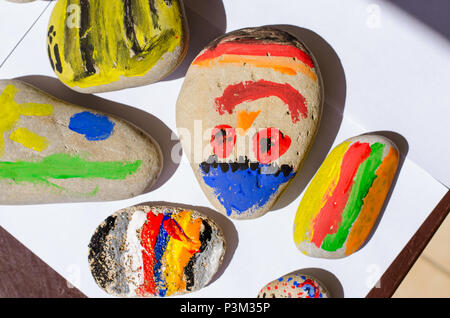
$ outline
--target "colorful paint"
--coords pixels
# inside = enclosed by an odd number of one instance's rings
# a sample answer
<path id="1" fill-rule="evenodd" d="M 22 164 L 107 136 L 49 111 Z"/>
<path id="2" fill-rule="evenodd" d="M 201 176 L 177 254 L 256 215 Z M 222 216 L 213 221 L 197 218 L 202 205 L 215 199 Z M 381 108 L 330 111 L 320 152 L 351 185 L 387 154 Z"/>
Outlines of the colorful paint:
<path id="1" fill-rule="evenodd" d="M 232 41 L 218 44 L 217 46 L 206 49 L 203 53 L 194 60 L 193 64 L 202 67 L 213 67 L 214 63 L 221 64 L 231 64 L 238 65 L 249 64 L 254 67 L 265 68 L 270 68 L 278 72 L 289 75 L 297 75 L 298 72 L 305 74 L 316 82 L 317 76 L 310 70 L 315 66 L 309 55 L 299 48 L 289 45 L 274 43 L 266 43 L 253 41 L 249 43 L 241 43 Z"/>
<path id="2" fill-rule="evenodd" d="M 122 212 L 115 215 L 103 225 L 99 227 L 91 240 L 89 257 L 93 274 L 98 284 L 108 291 L 122 296 L 163 297 L 189 292 L 202 287 L 209 280 L 219 264 L 224 251 L 224 242 L 218 239 L 221 234 L 215 224 L 190 210 L 158 207 L 154 208 L 141 207 L 132 213 Z M 114 259 L 119 262 L 106 267 L 108 258 Z M 114 249 L 108 249 L 107 240 L 111 246 L 125 248 Z M 206 264 L 205 257 L 212 257 Z"/>
<path id="3" fill-rule="evenodd" d="M 179 106 L 190 105 L 182 111 L 191 115 L 187 116 L 184 123 L 179 123 L 179 118 L 183 118 L 182 112 L 177 113 L 177 123 L 181 127 L 191 127 L 194 114 L 198 113 L 207 117 L 208 127 L 203 132 L 212 128 L 210 144 L 212 152 L 203 148 L 202 163 L 195 162 L 196 172 L 204 183 L 209 198 L 216 196 L 218 200 L 211 200 L 218 210 L 229 216 L 242 219 L 257 217 L 267 212 L 278 196 L 293 178 L 309 148 L 309 143 L 314 137 L 321 110 L 320 82 L 313 58 L 296 38 L 286 32 L 270 27 L 239 29 L 218 38 L 208 45 L 194 60 L 185 79 L 186 87 L 194 87 L 206 93 L 198 94 L 191 92 Z"/>
<path id="4" fill-rule="evenodd" d="M 9 138 L 27 148 L 37 151 L 41 151 L 47 148 L 48 144 L 48 140 L 44 137 L 39 135 L 24 127 L 15 128 L 21 116 L 50 116 L 53 112 L 53 106 L 48 104 L 26 103 L 19 104 L 15 101 L 15 97 L 18 91 L 18 89 L 13 85 L 7 85 L 1 93 L 0 98 L 0 157 L 2 157 L 4 153 L 5 143 L 4 139 L 6 134 L 11 131 L 12 132 Z"/>
<path id="5" fill-rule="evenodd" d="M 298 247 L 306 254 L 314 256 L 326 255 L 340 257 L 349 255 L 361 247 L 369 234 L 376 220 L 388 192 L 398 164 L 398 151 L 390 144 L 384 140 L 375 137 L 373 142 L 365 136 L 361 141 L 349 140 L 339 145 L 329 154 L 306 191 L 298 209 L 295 221 L 294 234 L 294 239 Z M 324 252 L 315 251 L 317 249 Z"/>
<path id="6" fill-rule="evenodd" d="M 98 114 L 94 114 L 87 111 L 75 114 L 71 117 L 69 125 L 69 129 L 85 136 L 86 139 L 90 141 L 104 140 L 110 137 L 113 131 L 115 124 L 106 116 Z"/>
<path id="7" fill-rule="evenodd" d="M 253 137 L 253 151 L 258 162 L 250 163 L 245 159 L 241 162 L 223 162 L 219 163 L 212 157 L 200 165 L 201 170 L 205 184 L 212 188 L 217 196 L 220 203 L 226 210 L 228 216 L 235 215 L 240 215 L 262 207 L 272 199 L 281 185 L 287 183 L 295 174 L 291 165 L 283 165 L 279 168 L 271 163 L 277 160 L 286 153 L 291 144 L 291 139 L 276 128 L 270 127 L 259 130 Z M 263 80 L 255 82 L 247 82 L 232 84 L 225 88 L 223 95 L 215 99 L 218 114 L 232 113 L 236 106 L 246 101 L 251 101 L 275 95 L 288 105 L 293 124 L 298 122 L 300 117 L 305 118 L 308 113 L 304 97 L 289 84 L 281 84 Z M 215 155 L 222 159 L 227 158 L 231 153 L 236 142 L 237 135 L 235 129 L 228 125 L 218 125 L 212 130 L 211 144 Z M 239 135 L 244 136 L 261 111 L 249 112 L 243 110 L 237 112 L 237 126 Z"/>
<path id="8" fill-rule="evenodd" d="M 246 159 L 242 159 L 241 162 L 231 163 L 219 162 L 212 156 L 208 161 L 204 162 L 200 165 L 202 170 L 204 182 L 214 190 L 220 202 L 226 210 L 228 216 L 234 214 L 238 215 L 245 211 L 259 208 L 268 202 L 273 196 L 281 185 L 289 181 L 295 174 L 290 165 L 283 165 L 279 167 L 276 165 L 263 164 L 259 162 L 250 162 Z"/>
<path id="9" fill-rule="evenodd" d="M 77 86 L 83 88 L 107 84 L 118 81 L 122 76 L 129 77 L 144 76 L 160 61 L 165 53 L 172 52 L 179 47 L 184 36 L 182 10 L 178 0 L 113 0 L 103 1 L 81 0 L 59 0 L 54 8 L 49 23 L 47 46 L 48 53 L 51 65 L 58 77 L 67 85 L 71 87 Z"/>
<path id="10" fill-rule="evenodd" d="M 258 294 L 258 298 L 326 298 L 330 297 L 326 289 L 314 278 L 310 276 L 299 274 L 288 274 L 266 285 Z"/>

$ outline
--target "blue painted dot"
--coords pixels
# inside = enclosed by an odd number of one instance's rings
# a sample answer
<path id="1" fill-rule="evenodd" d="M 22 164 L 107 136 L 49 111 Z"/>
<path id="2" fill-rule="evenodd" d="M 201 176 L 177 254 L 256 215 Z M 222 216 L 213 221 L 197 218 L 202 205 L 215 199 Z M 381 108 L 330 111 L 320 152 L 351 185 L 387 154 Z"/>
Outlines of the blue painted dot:
<path id="1" fill-rule="evenodd" d="M 85 112 L 77 113 L 71 117 L 69 125 L 69 129 L 80 134 L 84 135 L 87 140 L 91 141 L 95 141 L 104 140 L 110 137 L 113 131 L 115 125 L 107 116 L 96 114 L 86 111 Z"/>

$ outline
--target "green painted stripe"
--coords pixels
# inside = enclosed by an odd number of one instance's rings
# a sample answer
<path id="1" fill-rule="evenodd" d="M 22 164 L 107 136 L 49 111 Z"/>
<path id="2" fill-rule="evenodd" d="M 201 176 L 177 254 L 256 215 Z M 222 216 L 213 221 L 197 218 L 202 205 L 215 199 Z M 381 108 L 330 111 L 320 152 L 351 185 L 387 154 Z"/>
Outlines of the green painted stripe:
<path id="1" fill-rule="evenodd" d="M 124 179 L 128 176 L 133 174 L 140 168 L 142 161 L 128 162 L 116 161 L 102 162 L 88 161 L 78 156 L 72 156 L 68 154 L 59 153 L 51 155 L 42 159 L 41 161 L 31 162 L 20 161 L 16 162 L 0 162 L 0 179 L 8 179 L 17 183 L 26 182 L 35 184 L 40 183 L 56 186 L 48 180 L 50 179 L 61 179 L 80 178 L 84 179 L 101 178 L 115 180 Z"/>
<path id="2" fill-rule="evenodd" d="M 335 251 L 342 247 L 348 236 L 350 229 L 357 218 L 361 210 L 363 204 L 363 200 L 369 191 L 374 181 L 377 177 L 375 173 L 379 166 L 382 162 L 382 158 L 385 145 L 380 143 L 374 143 L 371 147 L 371 153 L 368 159 L 362 163 L 358 169 L 350 195 L 343 212 L 342 215 L 341 223 L 338 230 L 335 234 L 328 234 L 324 239 L 321 248 L 327 251 Z"/>

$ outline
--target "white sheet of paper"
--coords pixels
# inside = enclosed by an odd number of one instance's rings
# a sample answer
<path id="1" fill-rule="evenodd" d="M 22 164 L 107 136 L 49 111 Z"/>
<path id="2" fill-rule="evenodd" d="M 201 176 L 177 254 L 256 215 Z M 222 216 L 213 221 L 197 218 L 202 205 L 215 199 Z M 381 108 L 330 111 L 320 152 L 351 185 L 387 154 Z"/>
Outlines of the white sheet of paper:
<path id="1" fill-rule="evenodd" d="M 0 65 L 3 63 L 12 50 L 18 43 L 21 39 L 33 25 L 33 24 L 50 3 L 46 2 L 38 1 L 32 3 L 22 4 L 4 1 L 0 2 L 0 26 L 1 34 L 0 57 Z"/>
<path id="2" fill-rule="evenodd" d="M 427 135 L 430 130 L 434 135 L 435 148 L 446 141 L 445 119 L 449 112 L 443 106 L 450 95 L 443 87 L 449 73 L 443 60 L 448 51 L 448 44 L 417 21 L 387 4 L 380 2 L 382 20 L 380 29 L 368 27 L 367 9 L 371 2 L 350 0 L 343 3 L 330 0 L 310 1 L 270 1 L 266 0 L 224 1 L 224 13 L 219 1 L 186 1 L 193 31 L 190 52 L 187 59 L 192 59 L 207 42 L 224 31 L 230 31 L 241 27 L 271 24 L 291 24 L 312 30 L 323 39 L 306 30 L 297 30 L 306 37 L 305 41 L 317 56 L 324 74 L 327 95 L 324 115 L 318 136 L 301 172 L 270 213 L 258 219 L 250 221 L 231 221 L 210 213 L 224 228 L 229 244 L 229 251 L 223 273 L 214 283 L 187 297 L 254 297 L 263 285 L 280 276 L 299 269 L 322 269 L 334 275 L 340 283 L 345 297 L 364 297 L 402 249 L 446 192 L 447 188 L 434 179 L 429 173 L 445 183 L 450 179 L 447 170 L 439 170 L 444 158 L 450 159 L 446 148 L 431 152 Z M 403 135 L 409 145 L 409 150 L 386 208 L 375 233 L 364 248 L 349 257 L 339 260 L 330 260 L 310 258 L 298 252 L 292 240 L 292 226 L 301 193 L 331 147 L 352 136 L 367 132 L 387 130 Z M 212 208 L 197 183 L 185 157 L 171 178 L 155 191 L 127 200 L 113 202 L 24 206 L 0 206 L 0 225 L 89 297 L 103 297 L 107 296 L 95 283 L 91 276 L 87 260 L 88 244 L 93 231 L 100 222 L 116 210 L 135 204 L 152 201 L 163 201 Z M 173 75 L 167 80 L 147 86 L 98 95 L 103 98 L 114 102 L 108 110 L 109 103 L 92 97 L 73 93 L 56 81 L 47 59 L 45 38 L 50 11 L 50 7 L 0 70 L 0 78 L 13 78 L 27 76 L 25 80 L 47 90 L 54 95 L 80 105 L 114 113 L 151 131 L 158 122 L 150 115 L 157 116 L 171 131 L 176 131 L 174 107 L 183 79 Z M 424 92 L 434 91 L 432 99 L 443 101 L 440 105 L 431 105 L 436 116 L 434 123 L 423 122 L 424 114 L 418 101 L 419 85 Z M 426 68 L 413 60 L 411 51 L 426 43 L 428 47 L 424 49 L 430 58 Z M 338 283 L 326 274 L 318 272 L 333 291 L 341 289 Z M 328 47 L 323 46 L 324 38 L 341 59 L 343 73 Z M 167 135 L 160 134 L 157 138 L 166 150 L 172 144 Z M 421 81 L 409 78 L 423 74 L 429 68 L 433 69 L 434 79 L 429 72 Z M 9 7 L 0 2 L 0 18 L 9 15 L 4 12 Z M 124 109 L 117 102 L 151 114 L 146 116 L 131 108 Z M 400 38 L 407 43 L 396 44 L 395 38 Z M 17 38 L 23 36 L 17 30 Z M 440 91 L 437 82 L 442 82 Z M 341 79 L 345 72 L 345 83 Z M 421 136 L 420 131 L 428 132 Z"/>

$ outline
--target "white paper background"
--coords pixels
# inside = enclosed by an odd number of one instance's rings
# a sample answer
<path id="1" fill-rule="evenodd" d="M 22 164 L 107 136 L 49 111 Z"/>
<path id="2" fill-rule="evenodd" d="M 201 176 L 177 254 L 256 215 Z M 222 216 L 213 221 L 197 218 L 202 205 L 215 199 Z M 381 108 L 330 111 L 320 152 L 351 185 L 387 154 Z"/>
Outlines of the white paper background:
<path id="1" fill-rule="evenodd" d="M 55 80 L 46 55 L 45 38 L 51 7 L 47 10 L 0 70 L 0 79 L 27 76 L 25 80 L 71 102 L 120 115 L 154 135 L 168 154 L 175 141 L 170 141 L 170 130 L 176 131 L 174 106 L 183 80 L 181 76 L 189 62 L 208 41 L 224 32 L 248 26 L 275 24 L 301 26 L 304 30 L 287 27 L 298 33 L 318 58 L 325 79 L 326 99 L 324 115 L 317 140 L 301 172 L 270 213 L 253 221 L 232 221 L 213 212 L 184 157 L 180 165 L 168 164 L 162 180 L 167 181 L 154 191 L 132 199 L 114 202 L 28 206 L 0 206 L 0 225 L 88 296 L 107 297 L 92 279 L 87 262 L 87 245 L 96 226 L 114 211 L 135 204 L 151 201 L 163 201 L 197 206 L 221 224 L 230 243 L 222 273 L 212 284 L 188 297 L 254 297 L 264 284 L 288 272 L 306 268 L 323 280 L 335 294 L 351 297 L 364 297 L 446 192 L 447 188 L 435 180 L 429 173 L 445 184 L 450 185 L 448 135 L 445 124 L 448 117 L 450 68 L 448 61 L 449 46 L 445 39 L 400 10 L 382 1 L 375 2 L 380 10 L 380 24 L 373 24 L 373 2 L 361 0 L 334 1 L 330 0 L 303 1 L 225 0 L 223 6 L 219 0 L 186 0 L 192 31 L 191 47 L 186 62 L 167 80 L 147 86 L 102 94 L 98 97 L 73 93 Z M 292 224 L 303 190 L 331 147 L 349 137 L 371 131 L 395 131 L 389 134 L 407 154 L 391 196 L 377 229 L 367 245 L 354 255 L 340 260 L 311 259 L 296 250 L 292 238 Z M 1 43 L 0 59 L 7 55 L 48 3 L 44 2 L 19 5 L 1 1 L 0 6 L 0 27 L 3 34 L 8 33 L 7 41 Z"/>

